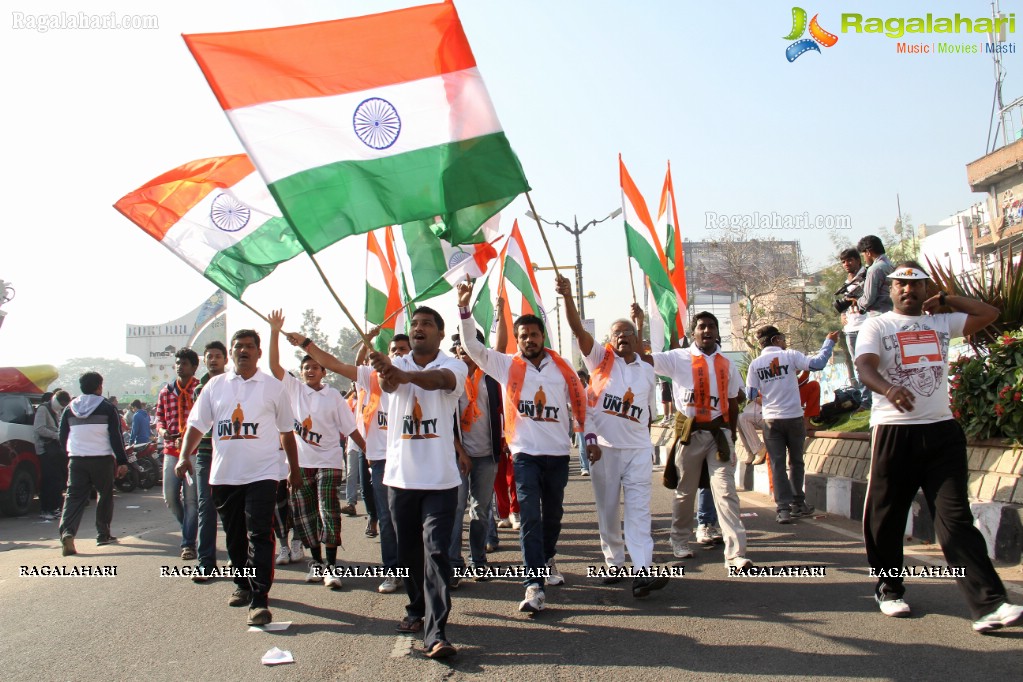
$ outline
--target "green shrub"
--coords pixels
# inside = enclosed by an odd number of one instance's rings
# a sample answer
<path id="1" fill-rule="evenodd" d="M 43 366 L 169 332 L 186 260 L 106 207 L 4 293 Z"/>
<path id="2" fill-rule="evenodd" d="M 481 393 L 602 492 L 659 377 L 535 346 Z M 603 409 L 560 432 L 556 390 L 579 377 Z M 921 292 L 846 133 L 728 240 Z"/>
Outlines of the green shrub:
<path id="1" fill-rule="evenodd" d="M 1004 333 L 987 344 L 987 355 L 961 357 L 949 366 L 949 384 L 953 416 L 961 423 L 968 439 L 1007 438 L 1023 444 L 1023 331 L 1017 330 L 1010 333 Z"/>

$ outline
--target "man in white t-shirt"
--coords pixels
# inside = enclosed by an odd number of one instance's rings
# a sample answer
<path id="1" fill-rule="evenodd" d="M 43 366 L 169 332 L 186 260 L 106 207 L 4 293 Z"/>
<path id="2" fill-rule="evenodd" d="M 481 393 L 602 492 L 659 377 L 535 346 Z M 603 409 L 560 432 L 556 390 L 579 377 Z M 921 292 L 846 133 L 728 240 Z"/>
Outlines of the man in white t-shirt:
<path id="1" fill-rule="evenodd" d="M 653 541 L 651 531 L 651 485 L 653 448 L 649 428 L 655 411 L 657 380 L 652 366 L 642 360 L 637 352 L 642 347 L 635 324 L 623 318 L 611 323 L 610 341 L 606 346 L 595 343 L 593 336 L 585 329 L 572 296 L 571 282 L 560 275 L 557 280 L 557 291 L 563 297 L 567 320 L 577 340 L 589 377 L 586 440 L 595 440 L 601 451 L 601 458 L 590 466 L 590 472 L 596 506 L 601 547 L 609 573 L 603 582 L 608 585 L 620 582 L 627 548 L 633 564 L 633 597 L 643 597 L 668 585 L 668 577 L 648 575 L 653 563 Z M 622 525 L 621 500 L 624 493 L 624 535 Z"/>
<path id="2" fill-rule="evenodd" d="M 409 600 L 406 617 L 398 624 L 398 632 L 411 633 L 424 631 L 425 656 L 432 658 L 445 658 L 455 655 L 456 650 L 447 640 L 445 628 L 450 608 L 449 583 L 452 573 L 448 556 L 461 476 L 472 464 L 465 458 L 455 457 L 456 415 L 467 372 L 466 364 L 439 351 L 444 334 L 444 321 L 436 311 L 422 306 L 412 312 L 410 325 L 411 355 L 395 358 L 376 352 L 370 353 L 369 359 L 379 378 L 380 389 L 389 395 L 386 467 L 383 480 L 390 490 L 390 509 L 396 533 L 399 566 L 410 571 L 405 583 Z"/>
<path id="3" fill-rule="evenodd" d="M 872 574 L 879 576 L 874 593 L 882 614 L 894 617 L 910 616 L 910 608 L 903 598 L 903 536 L 906 520 L 917 491 L 922 488 L 934 519 L 937 538 L 949 566 L 963 568 L 964 576 L 955 578 L 972 612 L 974 630 L 983 634 L 1000 628 L 1023 623 L 1023 607 L 1008 603 L 1005 589 L 988 555 L 985 540 L 975 525 L 967 496 L 968 470 L 965 434 L 951 414 L 947 384 L 949 343 L 952 338 L 977 333 L 999 318 L 999 309 L 980 301 L 943 292 L 927 297 L 928 275 L 916 261 L 903 261 L 889 274 L 894 310 L 865 320 L 857 340 L 856 367 L 861 381 L 873 390 L 871 471 L 863 518 L 866 551 Z M 936 313 L 942 306 L 952 309 L 952 313 Z"/>
<path id="4" fill-rule="evenodd" d="M 735 365 L 720 351 L 718 319 L 711 312 L 703 311 L 696 314 L 692 323 L 692 343 L 689 347 L 654 353 L 643 358 L 652 362 L 656 374 L 669 377 L 672 381 L 677 421 L 684 417 L 692 422 L 688 442 L 677 441 L 669 456 L 668 464 L 679 472 L 672 512 L 671 543 L 674 557 L 680 559 L 693 557 L 688 542 L 693 529 L 696 496 L 705 462 L 709 475 L 713 499 L 724 541 L 726 566 L 743 572 L 753 564 L 746 556 L 746 533 L 740 518 L 740 505 L 735 483 L 735 456 L 736 422 L 738 418 L 738 396 L 742 386 L 742 379 Z M 642 331 L 643 310 L 636 304 L 632 305 L 632 318 Z"/>
<path id="5" fill-rule="evenodd" d="M 181 478 L 192 474 L 191 456 L 203 435 L 213 427 L 213 455 L 210 482 L 215 503 L 225 532 L 228 555 L 237 574 L 234 578 L 236 588 L 229 601 L 230 606 L 249 606 L 248 621 L 249 625 L 265 625 L 273 620 L 267 604 L 273 578 L 274 539 L 272 524 L 282 463 L 281 446 L 287 458 L 288 482 L 293 490 L 303 485 L 295 440 L 292 410 L 283 383 L 259 370 L 258 361 L 261 355 L 259 334 L 253 330 L 239 330 L 232 337 L 230 350 L 235 369 L 212 378 L 199 395 L 188 418 L 188 427 L 175 473 Z"/>
<path id="6" fill-rule="evenodd" d="M 816 355 L 809 357 L 798 351 L 788 349 L 785 335 L 771 324 L 757 330 L 757 337 L 762 349 L 761 354 L 752 360 L 747 371 L 747 393 L 751 399 L 762 398 L 762 415 L 764 423 L 764 439 L 769 455 L 773 490 L 777 511 L 776 521 L 781 524 L 790 524 L 793 517 L 799 518 L 809 516 L 814 509 L 805 503 L 803 449 L 806 437 L 806 426 L 797 375 L 806 370 L 819 370 L 824 368 L 830 358 L 839 331 L 829 332 L 821 349 Z M 786 462 L 790 473 L 786 477 Z"/>
<path id="7" fill-rule="evenodd" d="M 524 564 L 527 572 L 525 597 L 519 604 L 519 611 L 535 613 L 545 608 L 546 600 L 545 586 L 562 584 L 564 579 L 555 562 L 563 512 L 564 490 L 568 482 L 571 420 L 574 415 L 577 432 L 585 427 L 586 400 L 584 388 L 575 370 L 554 351 L 545 347 L 545 326 L 542 319 L 534 315 L 521 315 L 513 324 L 519 353 L 510 355 L 485 348 L 476 338 L 469 305 L 472 285 L 464 281 L 457 286 L 463 348 L 478 366 L 502 385 L 505 398 L 505 437 L 513 457 L 516 490 L 521 514 L 520 539 Z M 591 463 L 600 458 L 595 438 L 585 446 Z"/>
<path id="8" fill-rule="evenodd" d="M 278 336 L 283 329 L 284 317 L 280 310 L 275 310 L 267 317 L 271 327 L 269 358 L 271 373 L 284 384 L 292 409 L 303 484 L 299 489 L 291 491 L 290 499 L 296 535 L 309 548 L 312 557 L 306 582 L 321 582 L 331 589 L 341 589 L 342 582 L 337 572 L 337 550 L 341 543 L 340 483 L 343 477 L 344 451 L 341 441 L 342 436 L 349 436 L 361 447 L 365 448 L 365 442 L 357 430 L 355 417 L 341 394 L 334 388 L 323 383 L 327 370 L 308 354 L 301 361 L 302 382 L 284 370 L 280 363 Z"/>

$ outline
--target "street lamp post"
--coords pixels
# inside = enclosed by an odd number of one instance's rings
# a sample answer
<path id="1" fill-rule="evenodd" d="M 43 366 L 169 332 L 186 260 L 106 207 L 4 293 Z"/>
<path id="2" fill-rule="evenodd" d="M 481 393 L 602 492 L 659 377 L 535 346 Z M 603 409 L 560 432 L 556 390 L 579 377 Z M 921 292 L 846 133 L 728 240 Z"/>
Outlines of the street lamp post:
<path id="1" fill-rule="evenodd" d="M 561 298 L 558 296 L 554 309 L 557 319 L 558 347 L 558 353 L 561 354 L 561 325 L 560 314 Z M 577 266 L 569 266 L 561 265 L 556 267 L 542 267 L 533 262 L 532 268 L 535 273 L 542 270 L 557 270 L 555 269 L 566 270 L 571 269 L 576 271 L 577 275 L 577 284 L 580 280 L 578 275 L 579 269 Z M 591 299 L 596 297 L 595 292 L 591 291 L 584 295 L 580 294 L 579 299 L 581 301 L 585 299 Z"/>
<path id="2" fill-rule="evenodd" d="M 605 221 L 616 217 L 623 212 L 619 207 L 603 218 L 591 220 L 580 227 L 577 216 L 573 215 L 573 226 L 569 226 L 559 221 L 550 221 L 536 215 L 531 211 L 526 212 L 527 217 L 555 226 L 563 228 L 574 236 L 577 261 L 576 269 L 576 290 L 580 318 L 585 319 L 584 297 L 583 292 L 582 266 L 580 237 L 588 228 Z"/>

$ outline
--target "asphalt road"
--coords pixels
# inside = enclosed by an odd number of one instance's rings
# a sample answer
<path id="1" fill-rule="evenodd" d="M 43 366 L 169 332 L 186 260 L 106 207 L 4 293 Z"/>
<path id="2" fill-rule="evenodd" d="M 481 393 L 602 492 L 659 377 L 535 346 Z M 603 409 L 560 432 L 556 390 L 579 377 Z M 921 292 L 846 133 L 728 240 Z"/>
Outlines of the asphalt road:
<path id="1" fill-rule="evenodd" d="M 915 613 L 910 619 L 885 619 L 874 603 L 857 524 L 835 517 L 807 519 L 786 527 L 775 525 L 767 497 L 742 493 L 749 544 L 748 556 L 758 565 L 825 565 L 825 578 L 728 578 L 720 547 L 700 550 L 685 563 L 685 575 L 643 601 L 632 598 L 628 581 L 608 587 L 585 575 L 587 567 L 602 565 L 589 480 L 573 473 L 566 492 L 566 513 L 558 563 L 568 582 L 548 589 L 548 609 L 532 618 L 516 610 L 523 588 L 513 579 L 463 584 L 454 594 L 448 634 L 460 652 L 449 664 L 428 660 L 418 651 L 422 644 L 393 631 L 404 610 L 405 594 L 382 595 L 374 591 L 380 579 L 349 579 L 340 593 L 304 581 L 305 565 L 279 567 L 270 599 L 275 622 L 292 621 L 283 633 L 248 632 L 244 610 L 226 606 L 232 583 L 219 579 L 198 586 L 186 578 L 160 578 L 160 566 L 181 566 L 173 521 L 157 490 L 117 495 L 113 530 L 121 544 L 97 548 L 91 538 L 93 506 L 87 509 L 75 557 L 61 558 L 55 524 L 34 517 L 0 518 L 0 638 L 5 679 L 19 680 L 452 679 L 483 677 L 512 680 L 811 679 L 862 680 L 1017 680 L 1023 666 L 1023 627 L 984 637 L 972 633 L 966 607 L 951 578 L 909 579 L 907 598 Z M 363 565 L 379 560 L 378 542 L 363 537 L 365 518 L 344 519 L 346 537 L 342 560 Z M 655 561 L 669 564 L 670 493 L 654 483 Z M 20 577 L 20 566 L 113 565 L 117 577 Z M 502 530 L 502 547 L 491 559 L 497 566 L 518 564 L 517 532 Z M 268 669 L 259 658 L 273 646 L 292 652 L 296 663 Z M 1014 566 L 1000 571 L 1011 587 L 1013 601 L 1023 601 L 1023 573 Z M 906 563 L 919 566 L 940 556 L 934 547 L 914 545 Z M 227 564 L 220 535 L 220 565 Z"/>

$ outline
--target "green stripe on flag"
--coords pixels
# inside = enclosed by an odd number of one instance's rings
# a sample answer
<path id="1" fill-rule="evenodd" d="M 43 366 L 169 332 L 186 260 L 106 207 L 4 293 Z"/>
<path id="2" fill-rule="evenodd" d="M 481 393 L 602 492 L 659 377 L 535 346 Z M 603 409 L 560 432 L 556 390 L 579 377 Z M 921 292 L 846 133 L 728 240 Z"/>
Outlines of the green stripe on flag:
<path id="1" fill-rule="evenodd" d="M 241 297 L 246 287 L 262 279 L 271 273 L 275 267 L 302 252 L 302 247 L 287 222 L 282 218 L 277 217 L 269 220 L 237 243 L 215 255 L 203 274 L 227 293 L 237 299 Z"/>
<path id="2" fill-rule="evenodd" d="M 493 325 L 495 313 L 491 298 L 489 278 L 486 278 L 482 286 L 472 307 L 472 315 L 476 322 L 482 330 L 484 337 L 484 343 L 487 347 L 491 347 L 490 338 L 491 332 Z"/>
<path id="3" fill-rule="evenodd" d="M 536 315 L 546 320 L 546 314 L 536 297 L 536 293 L 533 289 L 531 280 L 518 261 L 507 257 L 504 264 L 504 273 L 505 279 L 520 291 L 533 310 Z M 545 336 L 545 346 L 551 349 L 550 330 L 547 328 Z"/>
<path id="4" fill-rule="evenodd" d="M 639 232 L 626 221 L 625 230 L 629 256 L 635 259 L 640 268 L 650 281 L 655 304 L 665 324 L 666 330 L 670 330 L 674 327 L 676 315 L 678 311 L 678 305 L 673 286 L 668 274 L 663 267 L 653 247 Z"/>
<path id="5" fill-rule="evenodd" d="M 402 234 L 408 253 L 412 278 L 417 295 L 416 300 L 423 300 L 440 295 L 450 290 L 451 286 L 443 277 L 448 267 L 442 242 L 429 227 L 429 221 L 417 221 L 402 226 Z"/>
<path id="6" fill-rule="evenodd" d="M 520 165 L 503 132 L 366 161 L 342 161 L 301 172 L 269 184 L 272 194 L 308 250 L 314 253 L 345 237 L 370 231 L 379 227 L 449 215 L 461 209 L 516 196 L 529 189 Z"/>

